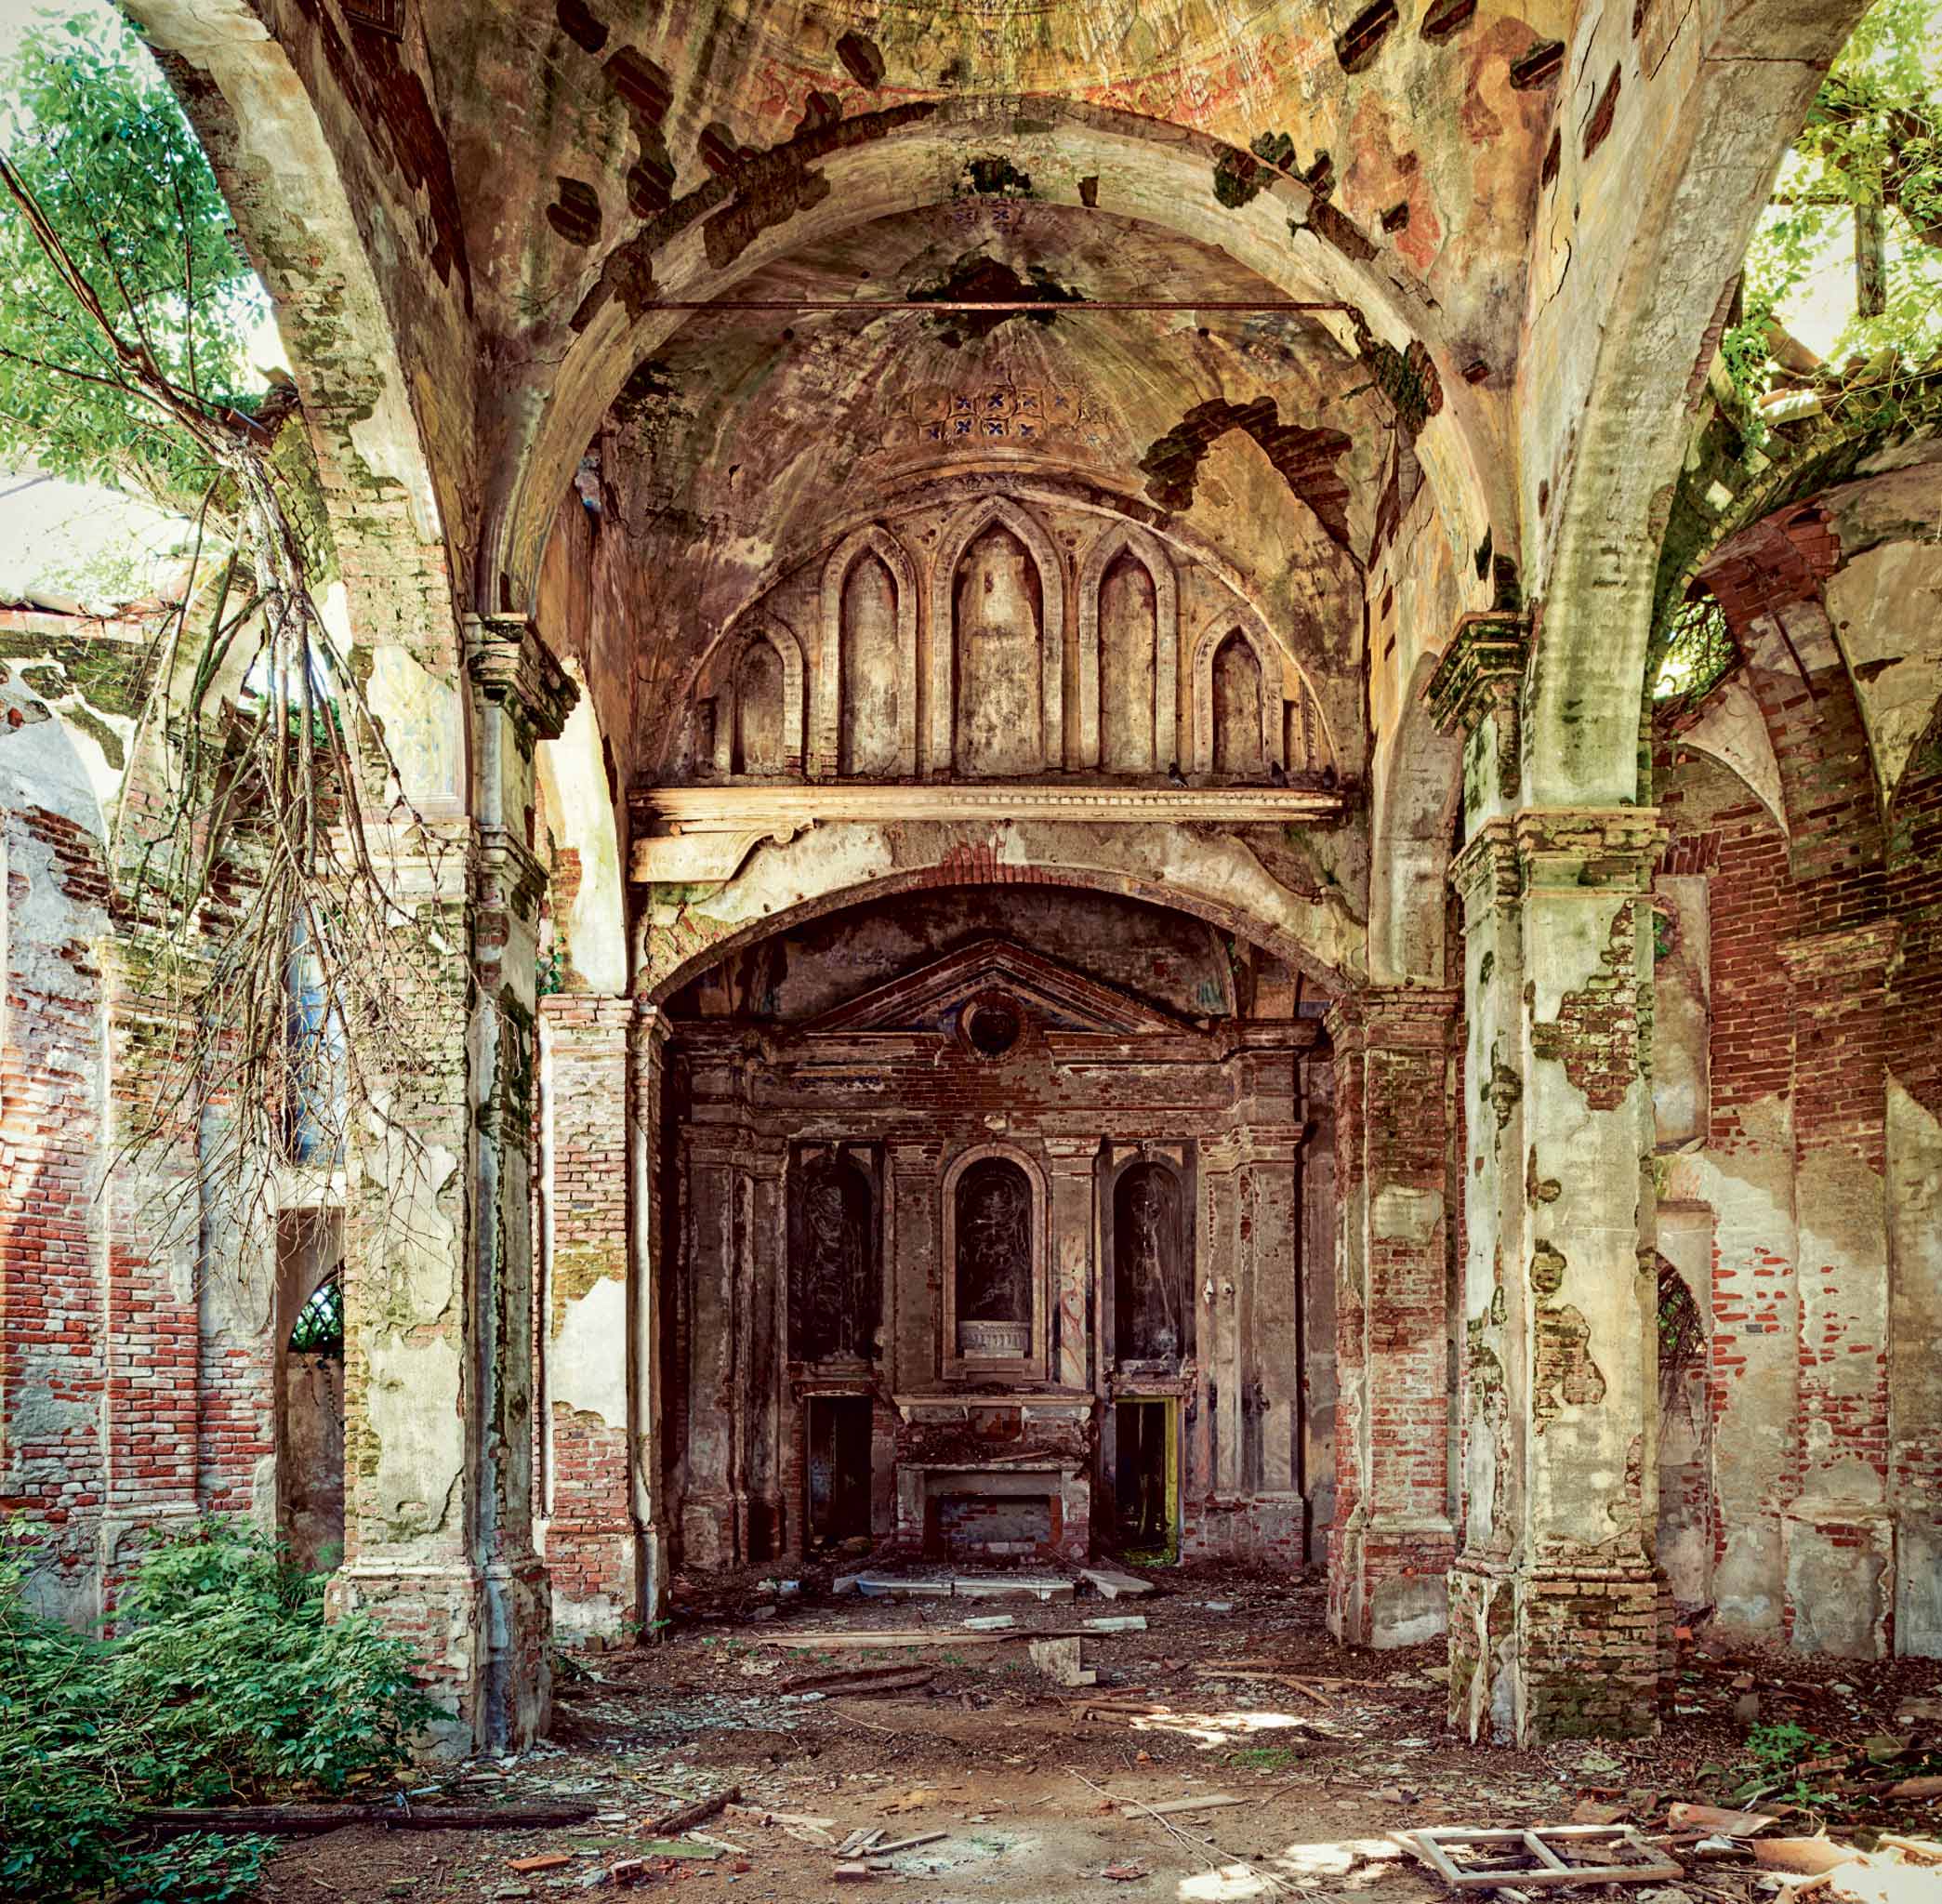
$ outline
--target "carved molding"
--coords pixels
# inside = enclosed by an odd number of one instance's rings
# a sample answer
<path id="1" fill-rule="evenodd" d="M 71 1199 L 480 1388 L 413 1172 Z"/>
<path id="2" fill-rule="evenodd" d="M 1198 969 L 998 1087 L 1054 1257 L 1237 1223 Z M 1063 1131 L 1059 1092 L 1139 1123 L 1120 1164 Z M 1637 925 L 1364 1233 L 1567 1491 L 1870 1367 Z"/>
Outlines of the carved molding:
<path id="1" fill-rule="evenodd" d="M 1509 906 L 1531 892 L 1587 895 L 1616 891 L 1647 891 L 1666 838 L 1657 808 L 1630 808 L 1527 809 L 1486 822 L 1455 857 L 1448 876 L 1472 919 L 1486 905 Z"/>
<path id="2" fill-rule="evenodd" d="M 535 741 L 558 739 L 578 698 L 578 688 L 547 647 L 535 626 L 524 618 L 467 615 L 464 628 L 467 670 L 486 700 L 504 708 L 527 751 Z"/>
<path id="3" fill-rule="evenodd" d="M 1193 824 L 1235 826 L 1325 823 L 1341 818 L 1346 801 L 1342 790 L 1319 787 L 1151 788 L 1021 783 L 912 786 L 852 783 L 651 787 L 634 792 L 629 801 L 636 831 L 629 870 L 635 882 L 689 884 L 731 879 L 752 850 L 766 838 L 786 845 L 797 833 L 816 824 L 952 822 L 987 826 L 1011 820 L 1114 825 Z"/>
<path id="4" fill-rule="evenodd" d="M 1497 716 L 1496 747 L 1499 797 L 1506 802 L 1515 801 L 1521 787 L 1519 701 L 1528 662 L 1532 624 L 1530 615 L 1492 612 L 1467 615 L 1460 619 L 1457 629 L 1422 694 L 1439 729 L 1447 734 L 1460 734 L 1466 739 L 1487 717 Z"/>

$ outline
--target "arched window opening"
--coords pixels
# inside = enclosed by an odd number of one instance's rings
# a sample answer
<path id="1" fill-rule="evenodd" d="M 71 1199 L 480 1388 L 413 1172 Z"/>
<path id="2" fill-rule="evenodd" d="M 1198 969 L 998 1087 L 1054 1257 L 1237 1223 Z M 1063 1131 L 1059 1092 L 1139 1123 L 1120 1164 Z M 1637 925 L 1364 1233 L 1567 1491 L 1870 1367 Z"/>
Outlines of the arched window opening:
<path id="1" fill-rule="evenodd" d="M 1740 658 L 1737 645 L 1717 600 L 1706 589 L 1697 588 L 1673 613 L 1659 635 L 1658 666 L 1653 678 L 1653 699 L 1658 703 L 1675 699 L 1696 704 L 1727 677 Z"/>
<path id="2" fill-rule="evenodd" d="M 332 1357 L 341 1360 L 344 1354 L 344 1317 L 341 1281 L 335 1272 L 323 1282 L 300 1308 L 290 1331 L 287 1346 L 291 1353 Z"/>
<path id="3" fill-rule="evenodd" d="M 795 1178 L 790 1206 L 789 1339 L 791 1357 L 807 1362 L 864 1361 L 875 1358 L 881 1304 L 880 1263 L 875 1194 L 869 1177 L 849 1157 L 827 1152 L 809 1158 Z"/>
<path id="4" fill-rule="evenodd" d="M 1101 764 L 1112 771 L 1145 773 L 1156 768 L 1156 683 L 1158 615 L 1155 582 L 1143 562 L 1124 550 L 1105 572 L 1098 593 Z"/>

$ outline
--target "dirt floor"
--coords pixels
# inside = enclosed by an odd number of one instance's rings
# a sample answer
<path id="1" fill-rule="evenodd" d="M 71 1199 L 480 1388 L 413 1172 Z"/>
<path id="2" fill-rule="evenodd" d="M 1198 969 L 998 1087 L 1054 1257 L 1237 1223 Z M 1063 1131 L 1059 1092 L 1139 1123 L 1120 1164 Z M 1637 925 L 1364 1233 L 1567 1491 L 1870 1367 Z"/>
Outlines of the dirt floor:
<path id="1" fill-rule="evenodd" d="M 1887 1786 L 1942 1770 L 1942 1660 L 1854 1661 L 1687 1644 L 1662 1736 L 1631 1744 L 1570 1743 L 1539 1754 L 1461 1744 L 1446 1730 L 1442 1646 L 1381 1654 L 1345 1652 L 1323 1630 L 1320 1586 L 1215 1568 L 1161 1574 L 1162 1591 L 1138 1600 L 987 1601 L 830 1597 L 826 1577 L 780 1603 L 752 1580 L 682 1597 L 656 1644 L 562 1659 L 552 1739 L 522 1756 L 426 1773 L 413 1805 L 582 1802 L 595 1808 L 588 1823 L 525 1831 L 342 1830 L 282 1850 L 262 1896 L 297 1904 L 518 1900 L 633 1887 L 691 1900 L 818 1899 L 894 1890 L 905 1904 L 1064 1904 L 1064 1900 L 1231 1900 L 1299 1896 L 1402 1904 L 1449 1895 L 1388 1835 L 1424 1827 L 1629 1822 L 1664 1837 L 1670 1803 L 1753 1804 L 1779 1819 L 1765 1835 L 1830 1833 L 1868 1848 L 1884 1832 L 1942 1837 L 1942 1798 L 1889 1797 Z M 1736 1844 L 1688 1829 L 1671 1846 L 1683 1878 L 1612 1891 L 1565 1887 L 1562 1898 L 1623 1897 L 1645 1904 L 1755 1904 L 1785 1881 Z M 1008 1614 L 1029 1633 L 1137 1613 L 1146 1628 L 1088 1636 L 1095 1688 L 1062 1688 L 1032 1664 L 1024 1640 L 984 1641 L 963 1622 Z M 844 1669 L 929 1668 L 930 1683 L 857 1697 L 799 1686 Z M 781 1646 L 799 1634 L 918 1630 L 935 1638 L 916 1651 Z M 944 1834 L 838 1881 L 839 1847 L 856 1831 L 881 1829 L 883 1843 Z M 740 1802 L 658 1850 L 652 1822 L 731 1786 Z M 1219 1795 L 1246 1803 L 1155 1817 L 1120 1807 Z M 1911 1890 L 1942 1904 L 1940 1865 Z M 567 1860 L 522 1871 L 517 1860 Z"/>

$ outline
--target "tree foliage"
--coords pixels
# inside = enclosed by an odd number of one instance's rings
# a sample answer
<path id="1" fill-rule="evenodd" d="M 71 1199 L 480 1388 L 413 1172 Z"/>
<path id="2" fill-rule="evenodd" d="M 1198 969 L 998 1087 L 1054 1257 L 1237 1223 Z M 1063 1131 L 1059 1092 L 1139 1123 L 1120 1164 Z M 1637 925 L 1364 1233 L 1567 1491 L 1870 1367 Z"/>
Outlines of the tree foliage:
<path id="1" fill-rule="evenodd" d="M 399 1030 L 401 993 L 432 963 L 430 949 L 408 944 L 416 908 L 396 890 L 391 840 L 423 834 L 359 679 L 322 615 L 311 586 L 324 560 L 313 514 L 282 444 L 307 445 L 290 389 L 252 406 L 243 341 L 263 295 L 233 247 L 220 192 L 195 136 L 147 53 L 120 23 L 87 15 L 27 37 L 16 76 L 23 96 L 0 159 L 0 236 L 16 286 L 0 304 L 0 361 L 11 377 L 10 440 L 53 469 L 107 478 L 186 503 L 194 522 L 190 572 L 148 654 L 126 791 L 108 848 L 131 975 L 158 1025 L 118 1102 L 116 1167 L 146 1156 L 197 1162 L 153 1172 L 146 1219 L 163 1247 L 194 1250 L 201 1269 L 249 1274 L 284 1162 L 337 1163 L 352 1122 L 415 1155 L 422 1146 L 389 1112 L 394 1067 L 410 1058 Z M 291 1157 L 293 1125 L 304 1127 L 306 1156 Z"/>
<path id="2" fill-rule="evenodd" d="M 1743 394 L 1754 398 L 1768 387 L 1775 321 L 1816 273 L 1878 231 L 1877 273 L 1829 352 L 1830 377 L 1841 373 L 1855 389 L 1838 405 L 1880 416 L 1887 387 L 1901 388 L 1942 350 L 1942 5 L 1936 0 L 1879 0 L 1860 22 L 1828 74 L 1777 182 L 1774 201 L 1749 250 L 1738 322 L 1724 343 L 1729 375 Z"/>
<path id="3" fill-rule="evenodd" d="M 261 384 L 247 362 L 247 339 L 268 309 L 261 286 L 235 246 L 228 209 L 201 147 L 146 48 L 122 20 L 75 16 L 27 33 L 0 81 L 9 104 L 8 155 L 22 182 L 67 241 L 75 262 L 103 309 L 115 312 L 165 377 L 215 413 L 253 411 Z M 220 474 L 205 445 L 131 393 L 117 354 L 73 297 L 26 218 L 0 220 L 0 459 L 133 491 L 188 512 Z"/>

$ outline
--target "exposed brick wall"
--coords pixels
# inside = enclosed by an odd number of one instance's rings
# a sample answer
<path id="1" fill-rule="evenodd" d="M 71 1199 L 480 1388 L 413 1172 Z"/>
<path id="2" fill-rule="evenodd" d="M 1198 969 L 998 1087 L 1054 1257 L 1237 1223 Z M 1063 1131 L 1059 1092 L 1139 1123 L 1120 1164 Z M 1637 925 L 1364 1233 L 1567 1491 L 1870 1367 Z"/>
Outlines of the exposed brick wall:
<path id="1" fill-rule="evenodd" d="M 43 1544 L 43 1589 L 52 1601 L 84 1616 L 94 1605 L 97 1529 L 106 1489 L 100 1437 L 105 1349 L 100 1329 L 100 1210 L 95 1200 L 102 1137 L 99 1086 L 103 1037 L 100 974 L 86 934 L 89 918 L 106 894 L 91 836 L 70 820 L 37 810 L 7 817 L 7 904 L 10 927 L 4 1043 L 0 1043 L 0 1516 L 22 1510 L 34 1517 Z M 51 898 L 69 911 L 53 944 L 27 945 L 16 921 L 29 905 L 46 913 Z"/>

